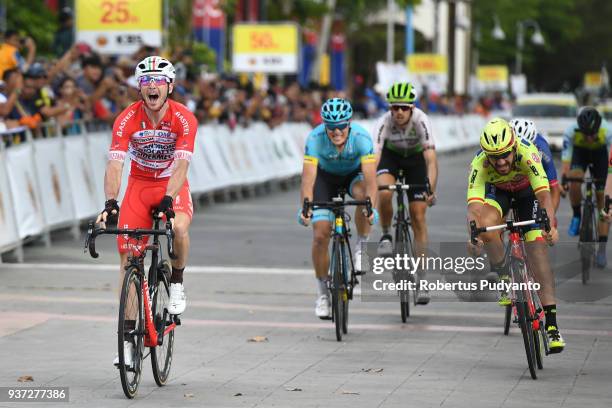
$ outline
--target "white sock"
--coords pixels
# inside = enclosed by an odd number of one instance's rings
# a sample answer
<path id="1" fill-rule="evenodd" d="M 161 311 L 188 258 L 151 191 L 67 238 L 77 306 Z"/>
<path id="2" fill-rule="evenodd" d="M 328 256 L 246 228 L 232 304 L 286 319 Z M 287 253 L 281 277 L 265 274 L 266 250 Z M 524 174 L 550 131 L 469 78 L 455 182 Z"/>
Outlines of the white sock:
<path id="1" fill-rule="evenodd" d="M 327 296 L 328 294 L 327 279 L 325 278 L 316 278 L 317 286 L 317 293 L 319 297 L 322 296 Z"/>
<path id="2" fill-rule="evenodd" d="M 366 234 L 366 236 L 361 236 L 359 234 L 356 243 L 356 250 L 360 250 L 361 248 L 361 244 L 363 243 L 367 243 L 367 242 L 369 238 Z"/>

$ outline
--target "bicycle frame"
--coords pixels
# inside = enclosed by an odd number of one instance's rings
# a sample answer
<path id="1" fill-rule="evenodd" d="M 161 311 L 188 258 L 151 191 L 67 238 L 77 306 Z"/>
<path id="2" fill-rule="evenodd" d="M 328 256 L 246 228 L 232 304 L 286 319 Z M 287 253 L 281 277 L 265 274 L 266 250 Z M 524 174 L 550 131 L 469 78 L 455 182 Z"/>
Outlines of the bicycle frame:
<path id="1" fill-rule="evenodd" d="M 173 251 L 173 234 L 171 225 L 167 221 L 165 230 L 159 230 L 160 219 L 155 218 L 154 229 L 118 229 L 94 228 L 94 224 L 90 222 L 86 244 L 86 249 L 89 249 L 90 254 L 94 259 L 99 256 L 95 249 L 95 240 L 98 235 L 106 234 L 113 235 L 127 235 L 137 240 L 138 244 L 132 246 L 125 270 L 131 267 L 135 267 L 140 272 L 142 296 L 145 314 L 145 324 L 144 343 L 145 347 L 154 347 L 163 344 L 163 338 L 180 323 L 179 317 L 174 318 L 172 324 L 166 327 L 156 328 L 152 312 L 152 304 L 151 300 L 154 294 L 152 288 L 156 288 L 159 256 L 161 249 L 159 235 L 165 235 L 168 240 L 168 253 L 171 259 L 177 258 Z M 151 254 L 151 265 L 147 276 L 144 270 L 144 259 L 149 250 Z M 144 246 L 144 249 L 140 249 L 142 238 L 148 235 L 153 235 L 153 242 Z M 166 315 L 164 310 L 164 323 Z"/>

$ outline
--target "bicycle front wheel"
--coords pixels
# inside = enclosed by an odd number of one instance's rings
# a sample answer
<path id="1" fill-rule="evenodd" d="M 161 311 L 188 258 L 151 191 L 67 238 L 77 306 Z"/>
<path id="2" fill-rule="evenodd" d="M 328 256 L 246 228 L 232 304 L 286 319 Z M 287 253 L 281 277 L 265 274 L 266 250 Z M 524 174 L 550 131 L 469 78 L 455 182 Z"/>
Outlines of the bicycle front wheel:
<path id="1" fill-rule="evenodd" d="M 155 381 L 158 386 L 162 386 L 166 384 L 170 372 L 173 354 L 174 334 L 175 330 L 172 330 L 162 338 L 162 344 L 150 348 L 151 359 L 153 374 Z M 155 326 L 158 333 L 162 332 L 173 323 L 170 314 L 168 313 L 169 295 L 169 289 L 164 270 L 158 270 L 157 286 L 154 290 L 152 304 L 152 313 Z"/>
<path id="2" fill-rule="evenodd" d="M 141 275 L 137 267 L 131 266 L 126 269 L 120 299 L 118 329 L 118 349 L 120 377 L 123 390 L 126 397 L 132 399 L 136 395 L 141 378 L 142 368 L 142 362 L 144 354 L 144 314 L 142 294 Z M 129 361 L 129 356 L 124 355 L 126 350 L 132 352 L 131 365 L 126 365 L 126 360 Z"/>
<path id="3" fill-rule="evenodd" d="M 580 250 L 582 279 L 582 283 L 585 284 L 590 280 L 590 271 L 592 267 L 596 243 L 595 235 L 596 227 L 594 224 L 594 210 L 592 206 L 589 202 L 586 202 L 584 206 L 580 232 Z"/>
<path id="4" fill-rule="evenodd" d="M 524 346 L 526 354 L 529 370 L 532 378 L 537 379 L 535 355 L 534 354 L 535 347 L 532 327 L 530 319 L 528 317 L 528 308 L 527 301 L 516 301 L 517 318 L 524 342 Z"/>
<path id="5" fill-rule="evenodd" d="M 404 229 L 405 227 L 399 225 L 396 227 L 395 242 L 395 253 L 401 256 L 405 255 L 412 256 L 410 245 L 408 238 L 408 232 Z M 402 322 L 406 323 L 407 319 L 410 315 L 410 289 L 399 290 L 400 304 L 400 310 Z M 403 280 L 410 280 L 406 274 L 406 271 L 400 271 L 397 274 L 399 283 Z"/>
<path id="6" fill-rule="evenodd" d="M 332 314 L 335 327 L 336 337 L 337 341 L 341 341 L 343 332 L 343 315 L 344 311 L 343 294 L 342 260 L 339 242 L 334 242 L 332 253 L 331 273 L 332 275 Z"/>

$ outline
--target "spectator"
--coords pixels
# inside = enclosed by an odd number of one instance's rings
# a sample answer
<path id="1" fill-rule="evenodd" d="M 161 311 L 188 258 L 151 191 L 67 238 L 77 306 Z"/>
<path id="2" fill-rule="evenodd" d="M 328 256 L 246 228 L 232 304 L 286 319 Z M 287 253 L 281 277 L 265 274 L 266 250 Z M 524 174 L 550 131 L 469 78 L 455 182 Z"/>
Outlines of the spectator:
<path id="1" fill-rule="evenodd" d="M 23 88 L 23 77 L 17 68 L 15 68 L 4 71 L 2 78 L 4 84 L 2 92 L 0 94 L 0 119 L 3 123 L 4 127 L 8 129 L 19 126 L 18 120 L 8 118 L 11 113 L 15 108 L 15 105 Z"/>
<path id="2" fill-rule="evenodd" d="M 111 76 L 103 77 L 103 64 L 100 58 L 96 55 L 90 55 L 82 59 L 82 74 L 76 78 L 77 85 L 84 93 L 88 97 L 88 102 L 91 106 L 93 111 L 93 118 L 111 123 L 114 119 L 111 109 L 102 100 L 110 89 L 118 85 L 116 80 Z"/>
<path id="3" fill-rule="evenodd" d="M 76 81 L 70 77 L 64 77 L 60 82 L 57 91 L 58 98 L 57 101 L 58 105 L 71 106 L 69 109 L 57 116 L 58 123 L 65 134 L 75 134 L 80 133 L 80 128 L 73 123 L 78 120 L 86 120 L 91 119 L 90 107 L 86 96 L 83 91 L 77 88 Z"/>
<path id="4" fill-rule="evenodd" d="M 14 30 L 7 30 L 4 34 L 4 42 L 0 46 L 0 77 L 7 69 L 18 68 L 23 72 L 27 70 L 34 60 L 36 52 L 36 46 L 34 40 L 29 37 L 22 39 L 18 32 Z M 24 46 L 27 48 L 28 52 L 27 57 L 24 59 L 20 53 L 20 48 Z"/>
<path id="5" fill-rule="evenodd" d="M 57 57 L 60 57 L 66 53 L 72 46 L 74 42 L 74 32 L 73 27 L 74 23 L 72 9 L 69 7 L 64 7 L 60 12 L 58 16 L 60 26 L 55 34 L 53 44 L 53 49 Z"/>

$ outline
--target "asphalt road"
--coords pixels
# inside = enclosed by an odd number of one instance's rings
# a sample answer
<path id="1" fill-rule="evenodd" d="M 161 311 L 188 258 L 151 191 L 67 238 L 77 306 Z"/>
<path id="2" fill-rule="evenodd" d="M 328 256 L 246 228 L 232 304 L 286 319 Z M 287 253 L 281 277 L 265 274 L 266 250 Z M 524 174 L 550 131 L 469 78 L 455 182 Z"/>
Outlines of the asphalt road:
<path id="1" fill-rule="evenodd" d="M 605 407 L 612 401 L 612 270 L 595 271 L 587 288 L 579 282 L 576 245 L 564 233 L 570 213 L 565 201 L 560 210 L 561 243 L 553 255 L 561 299 L 558 306 L 559 322 L 568 346 L 562 354 L 546 357 L 537 382 L 529 377 L 520 333 L 514 329 L 508 337 L 502 335 L 502 310 L 493 302 L 458 302 L 451 293 L 434 292 L 431 305 L 415 308 L 406 325 L 401 323 L 397 302 L 352 302 L 348 336 L 336 343 L 332 323 L 314 317 L 315 288 L 310 265 L 311 231 L 295 223 L 299 192 L 294 188 L 245 200 L 198 207 L 192 227 L 192 251 L 185 279 L 189 305 L 176 334 L 175 353 L 169 385 L 157 388 L 147 364 L 137 398 L 129 401 L 124 398 L 116 369 L 111 365 L 116 349 L 117 273 L 115 244 L 110 237 L 101 238 L 98 247 L 101 257 L 95 261 L 83 253 L 82 242 L 73 241 L 67 233 L 55 233 L 51 249 L 35 243 L 26 248 L 24 265 L 0 263 L 0 386 L 65 386 L 70 388 L 70 406 L 253 407 L 441 407 Z M 465 242 L 465 185 L 471 152 L 441 157 L 439 202 L 428 214 L 431 242 Z M 17 382 L 21 376 L 32 376 L 33 382 Z M 0 406 L 26 406 L 31 405 L 0 402 Z M 264 336 L 266 341 L 250 342 L 255 336 Z"/>

